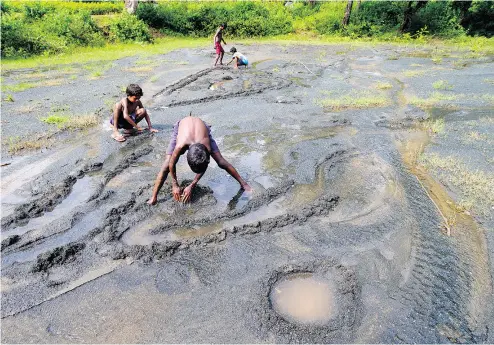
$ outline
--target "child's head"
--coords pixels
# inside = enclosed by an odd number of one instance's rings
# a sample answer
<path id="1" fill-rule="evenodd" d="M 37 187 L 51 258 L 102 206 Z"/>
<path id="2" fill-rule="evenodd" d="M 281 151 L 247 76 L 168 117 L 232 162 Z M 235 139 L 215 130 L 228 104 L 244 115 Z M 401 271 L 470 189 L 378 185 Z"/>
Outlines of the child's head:
<path id="1" fill-rule="evenodd" d="M 139 98 L 143 96 L 143 92 L 140 86 L 136 84 L 130 84 L 126 89 L 126 93 L 128 97 L 135 96 Z"/>
<path id="2" fill-rule="evenodd" d="M 221 24 L 220 23 L 220 27 L 223 29 L 226 29 L 227 27 L 227 23 L 226 22 Z"/>
<path id="3" fill-rule="evenodd" d="M 237 49 L 234 47 L 233 46 L 230 50 L 230 54 L 231 53 L 233 54 L 237 52 Z"/>
<path id="4" fill-rule="evenodd" d="M 210 159 L 210 155 L 207 149 L 203 144 L 198 143 L 189 146 L 187 154 L 187 160 L 190 167 L 193 172 L 198 174 L 205 172 L 208 166 Z"/>

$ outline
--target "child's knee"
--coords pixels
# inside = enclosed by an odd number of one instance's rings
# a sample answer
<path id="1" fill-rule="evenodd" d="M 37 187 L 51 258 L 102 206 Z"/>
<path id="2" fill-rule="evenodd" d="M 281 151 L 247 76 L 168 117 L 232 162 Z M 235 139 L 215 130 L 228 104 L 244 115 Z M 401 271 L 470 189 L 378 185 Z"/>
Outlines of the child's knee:
<path id="1" fill-rule="evenodd" d="M 146 115 L 147 113 L 145 109 L 146 108 L 141 108 L 137 110 L 136 113 L 137 116 L 142 117 Z"/>

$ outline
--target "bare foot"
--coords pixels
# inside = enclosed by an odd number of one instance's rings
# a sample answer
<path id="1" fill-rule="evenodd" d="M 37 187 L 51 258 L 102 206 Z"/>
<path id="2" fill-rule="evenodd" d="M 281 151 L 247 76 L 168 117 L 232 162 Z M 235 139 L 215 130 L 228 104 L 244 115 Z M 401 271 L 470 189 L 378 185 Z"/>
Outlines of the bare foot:
<path id="1" fill-rule="evenodd" d="M 123 142 L 126 141 L 126 138 L 122 135 L 119 133 L 113 133 L 112 136 L 113 139 L 119 142 Z"/>
<path id="2" fill-rule="evenodd" d="M 151 205 L 155 205 L 157 203 L 157 199 L 152 197 L 147 201 L 147 204 Z"/>

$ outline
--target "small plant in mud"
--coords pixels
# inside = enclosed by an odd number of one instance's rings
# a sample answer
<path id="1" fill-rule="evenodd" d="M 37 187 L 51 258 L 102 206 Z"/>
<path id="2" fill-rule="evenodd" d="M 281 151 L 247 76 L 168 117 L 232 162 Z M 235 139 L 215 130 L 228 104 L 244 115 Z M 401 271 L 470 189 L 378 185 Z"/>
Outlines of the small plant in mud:
<path id="1" fill-rule="evenodd" d="M 154 83 L 155 82 L 160 78 L 156 75 L 155 75 L 150 78 L 150 82 Z"/>
<path id="2" fill-rule="evenodd" d="M 49 138 L 42 137 L 31 140 L 24 140 L 17 136 L 15 137 L 11 137 L 7 139 L 6 144 L 8 148 L 8 152 L 11 154 L 16 154 L 24 150 L 38 150 L 49 146 L 50 142 Z"/>
<path id="3" fill-rule="evenodd" d="M 55 114 L 42 118 L 41 117 L 41 121 L 46 123 L 49 124 L 53 124 L 60 128 L 64 126 L 62 125 L 67 122 L 69 120 L 69 116 L 65 115 L 60 115 Z"/>
<path id="4" fill-rule="evenodd" d="M 424 70 L 413 70 L 409 71 L 405 71 L 403 72 L 405 76 L 410 78 L 424 75 L 427 72 Z"/>
<path id="5" fill-rule="evenodd" d="M 379 89 L 383 90 L 390 89 L 393 87 L 391 83 L 382 82 L 378 82 L 376 85 L 376 88 Z"/>
<path id="6" fill-rule="evenodd" d="M 433 134 L 438 134 L 444 132 L 445 127 L 445 123 L 444 119 L 440 118 L 442 119 L 432 119 L 426 120 L 421 123 L 421 127 L 429 132 Z"/>
<path id="7" fill-rule="evenodd" d="M 453 104 L 444 103 L 444 101 L 452 101 L 457 100 L 464 97 L 464 95 L 448 95 L 441 93 L 437 92 L 433 92 L 430 97 L 426 98 L 411 97 L 407 98 L 408 104 L 416 106 L 425 109 L 437 107 L 450 108 L 457 108 L 457 106 Z"/>
<path id="8" fill-rule="evenodd" d="M 494 79 L 491 79 L 487 78 L 483 80 L 484 83 L 488 83 L 489 84 L 494 85 Z"/>
<path id="9" fill-rule="evenodd" d="M 352 92 L 346 95 L 338 97 L 333 97 L 322 99 L 316 99 L 315 103 L 327 109 L 335 111 L 347 109 L 360 109 L 372 107 L 382 107 L 386 106 L 390 104 L 390 100 L 386 95 L 382 94 L 371 93 L 370 91 L 361 91 L 359 92 Z"/>
<path id="10" fill-rule="evenodd" d="M 98 117 L 95 115 L 70 116 L 66 115 L 51 115 L 41 120 L 44 122 L 57 125 L 58 128 L 62 130 L 75 130 L 88 128 L 97 125 L 99 121 Z"/>
<path id="11" fill-rule="evenodd" d="M 438 56 L 435 56 L 431 58 L 431 60 L 434 64 L 438 64 L 442 63 L 442 57 Z"/>
<path id="12" fill-rule="evenodd" d="M 434 89 L 443 90 L 449 90 L 453 89 L 453 86 L 446 81 L 442 80 L 441 80 L 434 82 L 432 85 Z"/>
<path id="13" fill-rule="evenodd" d="M 7 94 L 4 99 L 4 101 L 10 102 L 14 102 L 14 98 L 13 98 L 12 94 Z"/>

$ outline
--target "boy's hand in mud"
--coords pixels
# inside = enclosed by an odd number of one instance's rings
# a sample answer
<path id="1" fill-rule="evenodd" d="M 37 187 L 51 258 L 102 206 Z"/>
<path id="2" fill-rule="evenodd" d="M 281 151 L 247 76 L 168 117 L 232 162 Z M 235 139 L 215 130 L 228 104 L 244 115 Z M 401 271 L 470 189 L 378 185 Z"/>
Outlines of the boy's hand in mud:
<path id="1" fill-rule="evenodd" d="M 192 185 L 188 185 L 183 191 L 183 193 L 181 199 L 182 202 L 185 203 L 189 202 L 191 199 L 191 198 L 193 187 Z"/>
<path id="2" fill-rule="evenodd" d="M 173 197 L 176 201 L 180 201 L 181 197 L 181 190 L 179 186 L 177 185 L 172 187 L 172 191 Z"/>
<path id="3" fill-rule="evenodd" d="M 148 130 L 152 133 L 158 133 L 159 131 L 157 129 L 153 128 L 148 128 Z"/>
<path id="4" fill-rule="evenodd" d="M 250 185 L 246 184 L 242 186 L 242 188 L 246 194 L 252 194 L 253 192 L 252 186 L 251 188 Z"/>
<path id="5" fill-rule="evenodd" d="M 138 126 L 135 127 L 135 128 L 138 132 L 142 132 L 143 130 L 144 129 Z"/>

